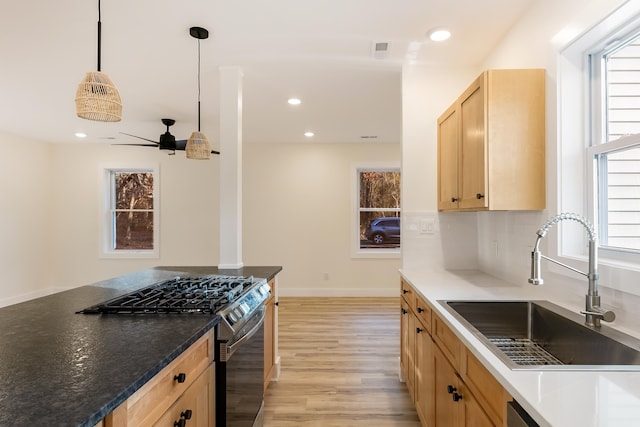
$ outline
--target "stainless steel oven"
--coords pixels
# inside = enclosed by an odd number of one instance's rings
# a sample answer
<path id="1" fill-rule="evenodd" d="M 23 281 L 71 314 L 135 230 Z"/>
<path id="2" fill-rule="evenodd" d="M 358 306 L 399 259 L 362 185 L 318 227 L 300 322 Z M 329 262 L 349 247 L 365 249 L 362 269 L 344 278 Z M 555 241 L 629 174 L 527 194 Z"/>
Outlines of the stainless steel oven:
<path id="1" fill-rule="evenodd" d="M 217 340 L 216 345 L 216 427 L 263 427 L 262 411 L 264 395 L 264 329 L 265 307 L 260 305 L 242 327 L 228 340 Z"/>

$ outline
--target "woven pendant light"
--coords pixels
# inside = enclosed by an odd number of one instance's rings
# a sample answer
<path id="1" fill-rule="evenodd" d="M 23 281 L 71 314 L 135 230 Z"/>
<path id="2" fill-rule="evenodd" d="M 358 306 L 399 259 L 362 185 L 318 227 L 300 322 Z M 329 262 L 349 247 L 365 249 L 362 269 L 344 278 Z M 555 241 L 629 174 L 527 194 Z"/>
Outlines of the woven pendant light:
<path id="1" fill-rule="evenodd" d="M 207 138 L 200 130 L 200 59 L 200 40 L 208 38 L 208 32 L 206 29 L 199 27 L 190 27 L 190 35 L 198 40 L 198 104 L 198 130 L 193 132 L 187 141 L 185 149 L 187 158 L 190 159 L 206 160 L 211 158 L 211 148 Z"/>
<path id="2" fill-rule="evenodd" d="M 122 105 L 119 93 L 109 76 L 101 71 L 101 21 L 100 0 L 98 0 L 98 51 L 97 72 L 88 72 L 83 80 L 78 87 L 75 100 L 77 116 L 84 119 L 105 122 L 116 122 L 121 120 L 122 114 Z"/>

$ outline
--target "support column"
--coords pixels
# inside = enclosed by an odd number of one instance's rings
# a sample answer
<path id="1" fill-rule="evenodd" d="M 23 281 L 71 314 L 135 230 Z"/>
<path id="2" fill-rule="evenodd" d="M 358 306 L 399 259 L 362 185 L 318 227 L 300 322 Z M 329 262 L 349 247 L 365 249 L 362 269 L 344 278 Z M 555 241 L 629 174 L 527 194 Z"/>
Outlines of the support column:
<path id="1" fill-rule="evenodd" d="M 220 96 L 220 161 L 220 258 L 218 268 L 234 269 L 243 267 L 242 250 L 242 107 L 242 87 L 243 73 L 240 67 L 225 66 L 220 68 L 219 78 Z"/>

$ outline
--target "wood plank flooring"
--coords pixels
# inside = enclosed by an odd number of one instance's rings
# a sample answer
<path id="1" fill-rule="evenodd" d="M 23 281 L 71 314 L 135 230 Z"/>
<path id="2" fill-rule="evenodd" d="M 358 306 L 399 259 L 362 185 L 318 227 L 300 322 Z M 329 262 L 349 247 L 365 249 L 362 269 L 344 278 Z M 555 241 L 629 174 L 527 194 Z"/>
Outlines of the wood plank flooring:
<path id="1" fill-rule="evenodd" d="M 279 298 L 279 351 L 281 359 L 280 381 L 271 383 L 265 395 L 265 427 L 420 427 L 419 420 L 405 384 L 398 380 L 399 334 L 399 298 Z"/>

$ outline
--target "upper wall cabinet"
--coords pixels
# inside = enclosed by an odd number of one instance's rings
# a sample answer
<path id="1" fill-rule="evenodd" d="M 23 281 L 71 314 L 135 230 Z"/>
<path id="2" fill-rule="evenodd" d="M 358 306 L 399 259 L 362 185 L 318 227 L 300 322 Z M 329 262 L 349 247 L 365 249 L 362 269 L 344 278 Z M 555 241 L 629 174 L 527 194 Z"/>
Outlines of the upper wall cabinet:
<path id="1" fill-rule="evenodd" d="M 515 69 L 511 70 L 489 70 L 482 73 L 438 119 L 438 209 L 442 211 L 516 210 L 544 210 L 545 204 L 545 69 Z"/>

